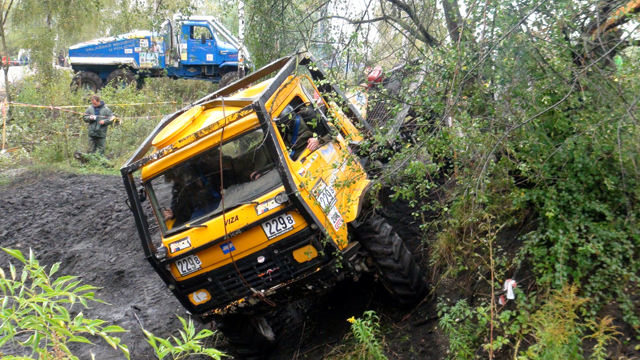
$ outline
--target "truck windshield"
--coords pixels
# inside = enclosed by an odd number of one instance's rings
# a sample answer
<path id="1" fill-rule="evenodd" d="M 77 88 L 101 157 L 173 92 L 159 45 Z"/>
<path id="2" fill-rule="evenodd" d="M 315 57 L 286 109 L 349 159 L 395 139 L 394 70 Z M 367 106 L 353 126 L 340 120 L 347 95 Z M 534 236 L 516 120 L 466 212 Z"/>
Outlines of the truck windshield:
<path id="1" fill-rule="evenodd" d="M 220 153 L 220 147 L 216 146 L 165 171 L 145 184 L 157 217 L 160 221 L 163 232 L 178 232 L 188 224 L 200 223 L 222 212 L 222 194 L 224 194 L 224 205 L 226 210 L 230 210 L 282 185 L 281 180 L 266 147 L 264 134 L 261 129 L 256 129 L 230 140 L 222 145 L 222 157 Z"/>

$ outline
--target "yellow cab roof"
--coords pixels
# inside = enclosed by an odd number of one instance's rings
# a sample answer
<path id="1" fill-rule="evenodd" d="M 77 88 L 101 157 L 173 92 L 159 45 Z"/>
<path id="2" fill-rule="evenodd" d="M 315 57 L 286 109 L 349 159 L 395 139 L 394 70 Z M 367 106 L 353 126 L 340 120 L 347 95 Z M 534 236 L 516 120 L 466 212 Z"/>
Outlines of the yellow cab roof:
<path id="1" fill-rule="evenodd" d="M 211 108 L 199 105 L 191 108 L 176 118 L 161 131 L 153 140 L 154 152 L 170 145 L 176 141 L 200 130 L 221 120 L 226 116 L 238 111 L 243 107 L 236 106 L 215 106 Z M 209 141 L 197 141 L 165 157 L 142 168 L 141 176 L 143 180 L 153 177 L 175 164 L 183 161 L 207 149 L 213 144 Z M 256 113 L 250 113 L 241 120 L 235 122 L 225 128 L 224 138 L 229 139 L 241 133 L 247 129 L 260 125 Z M 228 101 L 235 100 L 254 101 L 272 83 L 273 77 L 224 99 Z M 222 131 L 218 131 L 206 137 L 215 139 L 220 137 Z"/>

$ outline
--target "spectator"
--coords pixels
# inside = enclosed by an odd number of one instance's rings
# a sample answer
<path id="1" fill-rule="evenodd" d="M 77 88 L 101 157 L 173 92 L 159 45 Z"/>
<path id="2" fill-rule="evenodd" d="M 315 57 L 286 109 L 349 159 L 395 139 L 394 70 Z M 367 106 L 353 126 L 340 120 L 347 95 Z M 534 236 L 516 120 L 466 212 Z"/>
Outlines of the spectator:
<path id="1" fill-rule="evenodd" d="M 98 95 L 93 95 L 91 98 L 92 105 L 87 109 L 83 118 L 85 122 L 89 124 L 88 130 L 89 142 L 89 153 L 93 153 L 98 152 L 102 155 L 104 155 L 107 131 L 109 125 L 113 124 L 115 117 L 113 113 L 105 104 Z"/>

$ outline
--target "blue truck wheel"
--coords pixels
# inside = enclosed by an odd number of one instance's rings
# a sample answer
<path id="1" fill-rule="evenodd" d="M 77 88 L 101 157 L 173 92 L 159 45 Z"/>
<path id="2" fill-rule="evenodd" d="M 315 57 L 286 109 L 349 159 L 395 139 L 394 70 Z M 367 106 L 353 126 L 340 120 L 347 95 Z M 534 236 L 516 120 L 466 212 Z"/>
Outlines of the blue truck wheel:
<path id="1" fill-rule="evenodd" d="M 224 74 L 222 76 L 219 83 L 219 88 L 223 88 L 230 84 L 230 83 L 234 82 L 238 80 L 238 75 L 237 71 L 232 71 Z"/>
<path id="2" fill-rule="evenodd" d="M 76 74 L 73 79 L 71 85 L 72 89 L 76 91 L 82 89 L 88 92 L 95 93 L 103 87 L 102 79 L 96 73 L 85 71 L 81 71 Z"/>
<path id="3" fill-rule="evenodd" d="M 136 76 L 131 70 L 123 68 L 119 68 L 110 73 L 107 79 L 107 83 L 116 88 L 123 88 L 127 86 L 132 83 L 137 85 L 137 81 Z"/>

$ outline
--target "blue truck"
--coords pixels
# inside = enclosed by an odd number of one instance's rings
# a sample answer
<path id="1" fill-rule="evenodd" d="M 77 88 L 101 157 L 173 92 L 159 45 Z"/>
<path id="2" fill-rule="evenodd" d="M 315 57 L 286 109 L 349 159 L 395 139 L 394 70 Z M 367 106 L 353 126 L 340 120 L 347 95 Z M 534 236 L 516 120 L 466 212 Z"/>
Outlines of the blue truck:
<path id="1" fill-rule="evenodd" d="M 146 77 L 164 77 L 205 80 L 218 82 L 222 88 L 237 78 L 238 64 L 238 50 L 242 46 L 236 37 L 212 16 L 194 16 L 184 17 L 179 14 L 163 23 L 159 32 L 143 31 L 135 31 L 125 34 L 97 39 L 74 45 L 69 48 L 69 62 L 75 73 L 72 86 L 95 92 L 107 84 L 112 83 L 116 85 L 134 83 L 141 85 Z M 245 63 L 251 63 L 250 56 L 246 48 L 242 47 Z M 244 65 L 246 74 L 249 69 Z"/>

